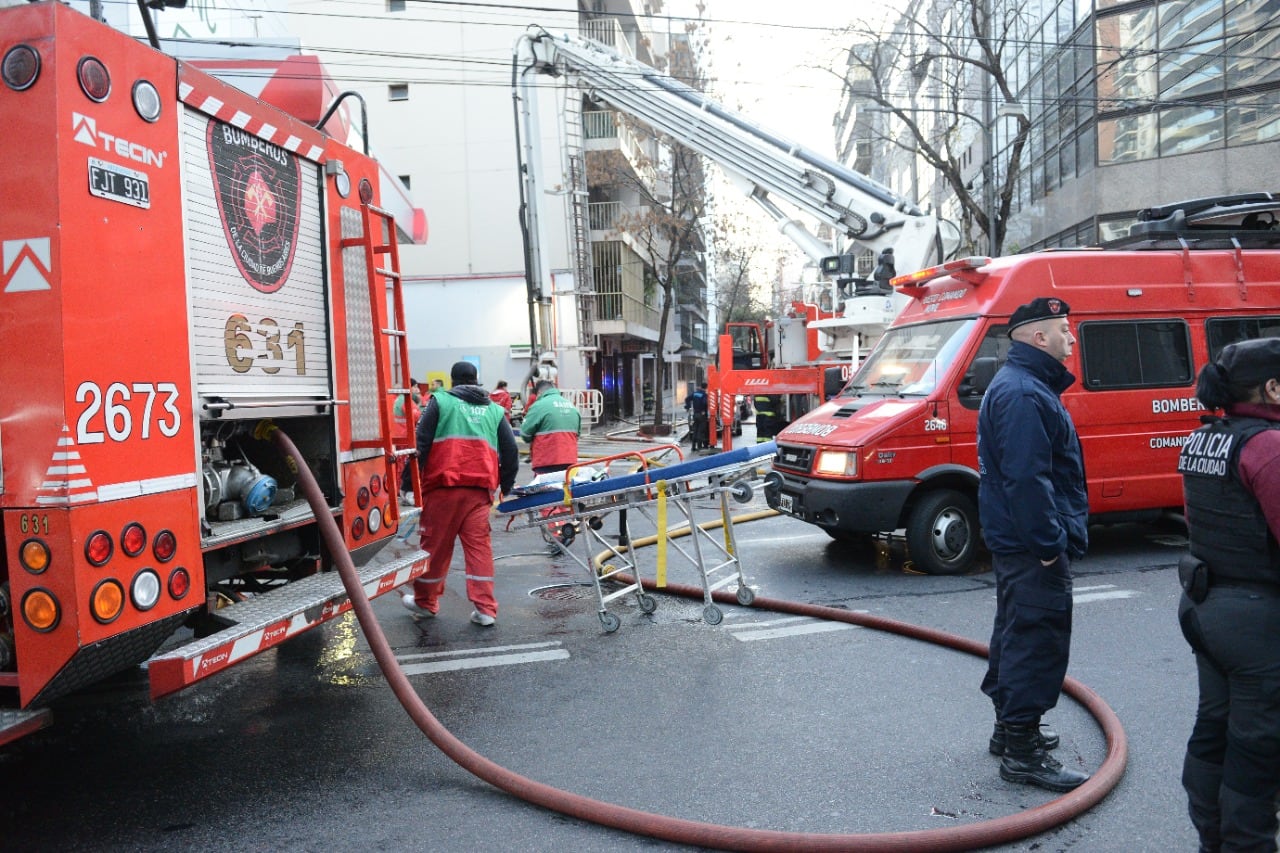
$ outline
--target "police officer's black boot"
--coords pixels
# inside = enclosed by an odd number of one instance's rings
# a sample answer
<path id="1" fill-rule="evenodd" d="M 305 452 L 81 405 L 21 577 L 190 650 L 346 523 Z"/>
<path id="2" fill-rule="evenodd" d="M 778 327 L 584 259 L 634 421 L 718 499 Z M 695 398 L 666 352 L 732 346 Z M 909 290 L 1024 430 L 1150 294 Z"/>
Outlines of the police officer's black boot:
<path id="1" fill-rule="evenodd" d="M 1260 853 L 1269 853 L 1276 850 L 1277 819 L 1275 798 L 1271 796 L 1249 796 L 1224 786 L 1220 791 L 1221 833 L 1223 848 L 1235 851 L 1256 851 Z"/>
<path id="2" fill-rule="evenodd" d="M 1188 797 L 1188 813 L 1200 839 L 1199 853 L 1218 853 L 1222 844 L 1219 800 L 1222 777 L 1222 766 L 1201 760 L 1188 755 L 1184 759 L 1182 783 Z"/>
<path id="3" fill-rule="evenodd" d="M 1035 785 L 1056 792 L 1069 792 L 1088 780 L 1089 775 L 1065 768 L 1049 754 L 1042 744 L 1038 721 L 1027 725 L 1005 724 L 1005 749 L 1000 768 L 1000 776 L 1006 781 Z"/>
<path id="4" fill-rule="evenodd" d="M 1006 736 L 1004 723 L 998 720 L 994 724 L 993 732 L 989 744 L 989 751 L 994 755 L 1003 756 L 1005 751 Z M 1056 749 L 1060 744 L 1060 738 L 1057 733 L 1041 724 L 1038 729 L 1043 748 L 1050 751 Z"/>

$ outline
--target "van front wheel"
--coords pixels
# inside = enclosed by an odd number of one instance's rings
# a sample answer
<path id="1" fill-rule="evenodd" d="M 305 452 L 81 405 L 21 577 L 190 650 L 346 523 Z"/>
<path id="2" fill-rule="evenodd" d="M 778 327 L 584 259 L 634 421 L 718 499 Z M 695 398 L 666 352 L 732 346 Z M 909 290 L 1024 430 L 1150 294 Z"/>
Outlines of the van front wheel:
<path id="1" fill-rule="evenodd" d="M 946 575 L 960 574 L 970 569 L 974 563 L 978 533 L 977 512 L 972 501 L 962 493 L 951 490 L 940 490 L 924 495 L 912 510 L 906 528 L 906 538 L 910 556 L 916 569 L 929 574 Z"/>

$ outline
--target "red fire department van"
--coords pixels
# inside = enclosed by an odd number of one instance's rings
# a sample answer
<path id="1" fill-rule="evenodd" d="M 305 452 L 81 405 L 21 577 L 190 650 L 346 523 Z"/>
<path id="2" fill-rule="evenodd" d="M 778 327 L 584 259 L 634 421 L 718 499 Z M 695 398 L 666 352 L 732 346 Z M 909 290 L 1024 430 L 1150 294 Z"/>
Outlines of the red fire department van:
<path id="1" fill-rule="evenodd" d="M 371 595 L 390 591 L 425 570 L 426 554 L 414 548 L 389 560 L 381 552 L 401 519 L 393 465 L 413 450 L 391 438 L 392 405 L 409 383 L 393 221 L 378 205 L 379 164 L 336 137 L 56 2 L 0 9 L 0 249 L 0 743 L 43 726 L 50 701 L 147 660 L 153 694 L 162 696 L 229 667 L 351 608 L 317 520 L 332 515 Z M 302 497 L 292 462 L 269 437 L 276 428 L 290 437 L 314 473 L 327 504 L 317 512 Z M 184 625 L 190 642 L 152 654 Z"/>
<path id="2" fill-rule="evenodd" d="M 1181 507 L 1182 495 L 1176 464 L 1179 448 L 1203 411 L 1194 394 L 1197 370 L 1234 340 L 1280 334 L 1280 196 L 1260 193 L 1185 202 L 1142 211 L 1128 238 L 1098 249 L 1048 251 L 999 259 L 969 258 L 896 278 L 893 285 L 913 299 L 839 395 L 782 431 L 766 494 L 772 508 L 820 527 L 836 540 L 857 543 L 877 533 L 903 530 L 910 559 L 917 569 L 936 574 L 962 573 L 972 567 L 980 541 L 976 430 L 982 394 L 1008 351 L 1007 322 L 1015 307 L 1039 296 L 1059 296 L 1071 305 L 1070 324 L 1078 342 L 1066 365 L 1078 380 L 1063 396 L 1082 442 L 1092 521 L 1104 523 L 1147 518 Z"/>

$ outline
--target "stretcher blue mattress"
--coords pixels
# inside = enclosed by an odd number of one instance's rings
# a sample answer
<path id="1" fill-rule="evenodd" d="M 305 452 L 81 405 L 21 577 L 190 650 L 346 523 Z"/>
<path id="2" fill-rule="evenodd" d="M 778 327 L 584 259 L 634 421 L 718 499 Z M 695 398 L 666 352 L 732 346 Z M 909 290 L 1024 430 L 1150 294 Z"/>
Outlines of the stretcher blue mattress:
<path id="1" fill-rule="evenodd" d="M 618 477 L 611 477 L 589 482 L 572 484 L 571 497 L 575 500 L 614 494 L 641 488 L 661 480 L 669 482 L 688 479 L 696 476 L 741 468 L 754 461 L 773 456 L 776 451 L 776 443 L 771 441 L 678 463 Z M 563 487 L 555 490 L 507 498 L 496 507 L 499 514 L 512 514 L 564 502 Z"/>

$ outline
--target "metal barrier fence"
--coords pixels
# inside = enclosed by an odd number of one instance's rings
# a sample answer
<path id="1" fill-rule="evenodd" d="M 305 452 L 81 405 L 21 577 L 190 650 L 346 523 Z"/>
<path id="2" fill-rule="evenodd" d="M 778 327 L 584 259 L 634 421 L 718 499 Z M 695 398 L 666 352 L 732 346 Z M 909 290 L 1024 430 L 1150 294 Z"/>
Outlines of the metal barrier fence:
<path id="1" fill-rule="evenodd" d="M 596 389 L 563 389 L 559 390 L 563 397 L 573 403 L 581 415 L 583 427 L 589 427 L 598 423 L 603 414 L 603 396 L 601 391 Z"/>

